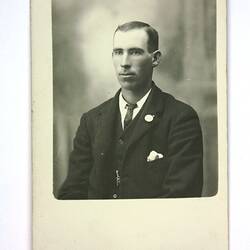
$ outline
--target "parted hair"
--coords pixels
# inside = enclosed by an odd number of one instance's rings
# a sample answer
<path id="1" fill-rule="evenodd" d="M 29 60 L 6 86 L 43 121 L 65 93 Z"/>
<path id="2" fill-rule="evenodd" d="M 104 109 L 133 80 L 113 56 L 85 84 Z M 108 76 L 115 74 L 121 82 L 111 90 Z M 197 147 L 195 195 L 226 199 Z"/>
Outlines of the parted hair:
<path id="1" fill-rule="evenodd" d="M 124 32 L 135 29 L 144 29 L 146 32 L 148 36 L 148 51 L 151 53 L 159 49 L 159 38 L 158 33 L 153 27 L 146 23 L 139 21 L 131 21 L 118 26 L 115 31 L 114 34 L 114 36 L 117 31 L 121 31 Z"/>

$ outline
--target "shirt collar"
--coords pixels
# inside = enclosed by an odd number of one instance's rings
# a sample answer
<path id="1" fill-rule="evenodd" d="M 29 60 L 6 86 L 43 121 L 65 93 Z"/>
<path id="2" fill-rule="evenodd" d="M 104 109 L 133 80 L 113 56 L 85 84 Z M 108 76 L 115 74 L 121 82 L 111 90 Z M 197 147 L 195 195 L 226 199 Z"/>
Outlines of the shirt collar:
<path id="1" fill-rule="evenodd" d="M 141 109 L 143 105 L 146 101 L 151 91 L 151 89 L 135 104 L 137 104 L 137 108 L 135 109 L 139 108 L 139 110 Z M 125 109 L 127 103 L 123 97 L 122 95 L 122 91 L 120 91 L 119 98 L 119 104 L 120 110 L 123 109 Z"/>

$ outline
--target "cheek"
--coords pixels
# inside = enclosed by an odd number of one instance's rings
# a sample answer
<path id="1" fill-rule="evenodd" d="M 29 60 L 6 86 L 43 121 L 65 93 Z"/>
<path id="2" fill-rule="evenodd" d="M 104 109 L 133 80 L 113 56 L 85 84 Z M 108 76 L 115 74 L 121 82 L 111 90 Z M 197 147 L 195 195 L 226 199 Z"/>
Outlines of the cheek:
<path id="1" fill-rule="evenodd" d="M 119 64 L 117 60 L 113 60 L 113 65 L 116 71 L 118 70 L 118 68 Z"/>
<path id="2" fill-rule="evenodd" d="M 144 71 L 150 71 L 152 68 L 152 64 L 150 59 L 150 61 L 148 60 L 142 60 L 144 61 L 139 61 L 134 65 L 139 69 L 137 70 Z"/>

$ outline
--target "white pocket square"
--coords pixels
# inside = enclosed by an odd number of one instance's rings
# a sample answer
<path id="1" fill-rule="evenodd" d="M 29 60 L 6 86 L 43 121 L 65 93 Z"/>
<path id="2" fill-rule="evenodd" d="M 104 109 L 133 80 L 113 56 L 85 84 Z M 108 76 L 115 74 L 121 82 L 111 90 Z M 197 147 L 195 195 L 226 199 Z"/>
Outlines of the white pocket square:
<path id="1" fill-rule="evenodd" d="M 159 153 L 157 153 L 157 152 L 153 150 L 154 151 L 149 152 L 151 153 L 147 156 L 147 162 L 151 162 L 155 160 L 163 158 L 163 154 Z"/>

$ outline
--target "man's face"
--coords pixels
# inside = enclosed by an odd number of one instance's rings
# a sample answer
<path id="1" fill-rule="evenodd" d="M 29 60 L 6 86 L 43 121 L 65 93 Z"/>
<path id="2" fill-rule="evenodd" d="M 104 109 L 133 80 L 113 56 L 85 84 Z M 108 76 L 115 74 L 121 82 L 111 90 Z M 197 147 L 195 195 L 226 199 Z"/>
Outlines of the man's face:
<path id="1" fill-rule="evenodd" d="M 152 77 L 153 68 L 152 61 L 152 54 L 148 52 L 148 35 L 144 29 L 135 29 L 124 32 L 122 31 L 117 31 L 115 34 L 113 44 L 113 62 L 117 77 L 123 89 L 135 91 L 139 91 L 147 88 L 149 83 L 151 83 Z"/>

